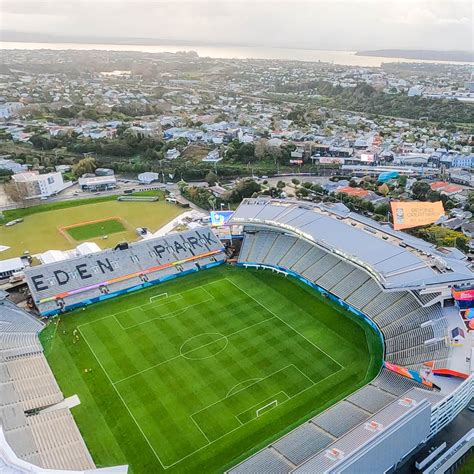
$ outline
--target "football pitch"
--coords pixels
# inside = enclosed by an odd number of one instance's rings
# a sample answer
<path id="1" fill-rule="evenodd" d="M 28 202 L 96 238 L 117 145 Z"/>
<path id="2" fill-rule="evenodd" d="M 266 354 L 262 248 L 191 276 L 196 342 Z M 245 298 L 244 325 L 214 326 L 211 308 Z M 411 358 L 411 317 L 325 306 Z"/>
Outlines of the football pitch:
<path id="1" fill-rule="evenodd" d="M 129 464 L 133 473 L 158 472 L 193 472 L 199 468 L 209 472 L 221 472 L 371 380 L 379 370 L 382 357 L 382 342 L 369 326 L 293 279 L 268 272 L 221 266 L 76 311 L 62 316 L 59 323 L 50 324 L 41 334 L 47 358 L 65 396 L 77 394 L 82 402 L 72 412 L 97 466 Z"/>

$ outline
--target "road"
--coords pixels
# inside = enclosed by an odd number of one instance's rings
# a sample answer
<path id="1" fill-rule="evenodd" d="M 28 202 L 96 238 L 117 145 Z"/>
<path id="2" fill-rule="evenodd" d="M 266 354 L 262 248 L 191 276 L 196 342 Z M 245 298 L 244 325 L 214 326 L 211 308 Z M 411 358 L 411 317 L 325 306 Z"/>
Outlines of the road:
<path id="1" fill-rule="evenodd" d="M 39 204 L 66 201 L 76 199 L 88 199 L 98 197 L 120 195 L 127 189 L 135 189 L 135 191 L 143 191 L 160 189 L 169 191 L 180 197 L 180 200 L 189 204 L 190 208 L 203 212 L 208 212 L 197 206 L 181 195 L 177 183 L 154 183 L 150 185 L 140 185 L 137 181 L 127 180 L 129 182 L 124 182 L 124 180 L 118 180 L 117 187 L 111 190 L 98 192 L 85 192 L 80 190 L 78 185 L 76 184 L 71 187 L 66 189 L 57 195 L 49 197 L 47 200 L 36 201 L 35 204 Z M 7 197 L 3 192 L 3 187 L 0 185 L 0 211 L 21 207 L 13 202 L 7 202 Z M 206 182 L 191 183 L 196 186 L 207 186 Z"/>

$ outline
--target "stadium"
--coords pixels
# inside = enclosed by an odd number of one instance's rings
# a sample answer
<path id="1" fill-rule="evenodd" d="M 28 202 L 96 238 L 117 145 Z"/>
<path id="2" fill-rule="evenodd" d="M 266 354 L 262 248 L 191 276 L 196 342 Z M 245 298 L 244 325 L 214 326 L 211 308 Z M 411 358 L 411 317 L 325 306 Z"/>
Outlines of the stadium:
<path id="1" fill-rule="evenodd" d="M 474 345 L 469 317 L 474 274 L 464 254 L 452 248 L 439 248 L 349 211 L 344 205 L 311 204 L 288 200 L 255 198 L 245 199 L 224 225 L 228 231 L 222 240 L 208 227 L 117 246 L 109 250 L 25 270 L 33 305 L 48 324 L 20 309 L 3 294 L 0 300 L 1 353 L 0 444 L 4 466 L 11 472 L 128 472 L 191 472 L 197 470 L 238 473 L 341 472 L 392 472 L 411 453 L 450 423 L 474 395 Z"/>

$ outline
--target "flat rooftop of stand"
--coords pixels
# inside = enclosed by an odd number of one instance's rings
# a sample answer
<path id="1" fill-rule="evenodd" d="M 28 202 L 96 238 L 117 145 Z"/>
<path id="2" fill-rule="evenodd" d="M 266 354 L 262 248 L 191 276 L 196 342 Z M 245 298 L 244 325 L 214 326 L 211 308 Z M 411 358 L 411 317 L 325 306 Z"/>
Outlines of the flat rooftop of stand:
<path id="1" fill-rule="evenodd" d="M 474 274 L 472 266 L 463 253 L 453 248 L 438 248 L 431 244 L 402 232 L 396 231 L 388 224 L 381 224 L 371 219 L 349 211 L 343 204 L 317 204 L 298 201 L 263 198 L 250 198 L 243 200 L 230 221 L 231 224 L 245 225 L 266 225 L 295 233 L 363 267 L 374 275 L 385 289 L 413 289 L 453 283 L 466 284 L 474 284 Z"/>

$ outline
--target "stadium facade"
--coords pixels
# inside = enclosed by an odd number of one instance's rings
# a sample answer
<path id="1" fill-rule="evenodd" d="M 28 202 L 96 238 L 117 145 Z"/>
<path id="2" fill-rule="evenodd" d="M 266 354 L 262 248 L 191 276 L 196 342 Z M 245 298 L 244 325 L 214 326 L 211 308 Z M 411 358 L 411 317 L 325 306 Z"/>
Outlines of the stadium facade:
<path id="1" fill-rule="evenodd" d="M 342 205 L 315 205 L 294 201 L 257 198 L 243 201 L 229 222 L 233 229 L 231 235 L 242 234 L 242 244 L 236 265 L 278 272 L 297 279 L 340 304 L 377 329 L 384 343 L 384 367 L 372 382 L 234 467 L 228 472 L 381 472 L 393 470 L 401 460 L 445 426 L 464 408 L 474 394 L 473 339 L 453 301 L 452 288 L 470 288 L 474 282 L 474 273 L 464 255 L 455 249 L 438 249 L 425 242 L 350 212 Z M 28 269 L 25 273 L 33 300 L 42 316 L 50 316 L 224 263 L 226 256 L 222 243 L 208 227 L 118 246 L 114 249 Z M 15 405 L 18 421 L 30 408 L 24 405 L 21 385 L 9 371 L 7 382 L 14 386 L 8 403 L 0 403 L 0 417 L 3 429 L 0 445 L 9 446 L 21 461 L 58 469 L 94 469 L 85 447 L 76 439 L 83 464 L 75 463 L 65 453 L 62 461 L 49 462 L 46 452 L 40 460 L 41 430 L 37 428 L 35 440 L 28 418 L 17 426 L 25 427 L 24 433 L 16 433 L 17 421 L 10 423 L 7 413 Z M 29 329 L 8 325 L 12 334 L 2 330 L 1 337 L 14 341 L 11 348 L 2 351 L 2 364 L 28 359 L 31 355 L 43 357 L 41 346 L 37 340 L 38 324 L 25 313 L 22 318 L 28 318 Z M 46 405 L 41 391 L 35 411 Z M 25 453 L 22 448 L 31 436 L 30 449 Z M 52 381 L 58 403 L 62 396 Z M 10 314 L 14 304 L 4 303 Z"/>

